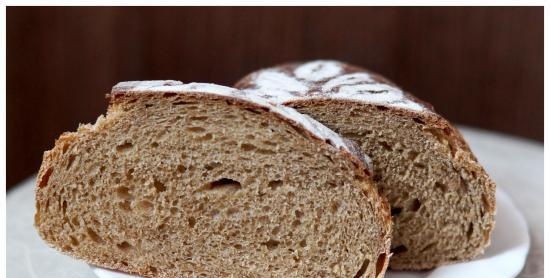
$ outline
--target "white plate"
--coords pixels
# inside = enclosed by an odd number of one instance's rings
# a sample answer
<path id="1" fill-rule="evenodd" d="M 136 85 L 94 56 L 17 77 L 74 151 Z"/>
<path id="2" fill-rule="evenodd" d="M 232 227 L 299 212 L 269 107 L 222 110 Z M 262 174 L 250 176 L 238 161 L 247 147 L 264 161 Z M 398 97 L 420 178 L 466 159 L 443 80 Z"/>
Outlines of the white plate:
<path id="1" fill-rule="evenodd" d="M 480 277 L 503 278 L 515 277 L 522 270 L 529 248 L 529 239 L 526 221 L 507 195 L 499 190 L 497 190 L 497 206 L 496 225 L 491 237 L 492 244 L 486 251 L 484 255 L 473 261 L 440 267 L 430 271 L 412 272 L 388 271 L 385 278 L 461 278 L 465 277 L 472 278 Z M 135 276 L 91 266 L 95 274 L 101 278 L 136 278 L 140 276 Z"/>

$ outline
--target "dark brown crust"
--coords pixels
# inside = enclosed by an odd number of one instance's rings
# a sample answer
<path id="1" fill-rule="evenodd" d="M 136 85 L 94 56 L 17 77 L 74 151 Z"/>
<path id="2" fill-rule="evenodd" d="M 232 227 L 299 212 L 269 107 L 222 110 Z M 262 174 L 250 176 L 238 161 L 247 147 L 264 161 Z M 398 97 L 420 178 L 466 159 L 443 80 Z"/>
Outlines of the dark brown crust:
<path id="1" fill-rule="evenodd" d="M 255 103 L 232 97 L 196 92 L 190 93 L 168 92 L 129 92 L 117 91 L 105 96 L 109 101 L 108 113 L 115 110 L 115 106 L 123 103 L 126 98 L 158 97 L 160 94 L 164 97 L 171 97 L 175 96 L 198 100 L 202 99 L 219 100 L 224 100 L 230 105 L 238 105 L 245 108 L 253 109 L 261 113 L 269 113 L 281 120 L 304 132 L 303 134 L 322 145 L 327 144 L 334 148 L 334 145 L 318 137 L 298 123 L 292 120 Z M 385 199 L 379 195 L 372 181 L 369 177 L 370 173 L 365 161 L 362 160 L 353 153 L 343 149 L 337 149 L 346 157 L 350 159 L 355 167 L 355 171 L 357 176 L 362 178 L 366 183 L 362 189 L 364 193 L 372 198 L 374 205 L 378 204 L 375 209 L 381 216 L 381 221 L 382 227 L 386 234 L 381 235 L 380 241 L 385 253 L 391 256 L 390 251 L 392 228 L 392 224 L 389 205 Z M 67 132 L 62 134 L 56 141 L 53 149 L 44 153 L 43 161 L 38 174 L 36 188 L 35 186 L 36 204 L 42 201 L 38 193 L 41 189 L 39 185 L 44 178 L 48 168 L 56 164 L 62 153 L 64 145 L 78 139 L 83 133 L 90 132 L 94 127 L 90 125 L 84 125 L 79 127 L 78 132 Z M 64 250 L 59 246 L 54 245 L 48 241 L 44 241 L 51 247 L 62 253 L 78 258 L 90 264 L 113 270 L 120 271 L 145 277 L 156 278 L 173 278 L 165 276 L 160 273 L 154 273 L 148 270 L 137 270 L 128 266 L 115 261 L 106 261 L 99 258 L 83 258 L 73 251 Z M 380 273 L 383 274 L 388 266 L 387 258 Z M 350 150 L 359 152 L 357 147 L 352 142 Z M 35 222 L 35 227 L 38 231 L 40 236 L 43 238 L 42 234 Z"/>
<path id="2" fill-rule="evenodd" d="M 455 170 L 462 169 L 475 172 L 478 177 L 482 181 L 483 187 L 489 197 L 488 204 L 488 213 L 492 222 L 489 231 L 494 228 L 494 219 L 496 212 L 495 184 L 489 177 L 484 169 L 479 163 L 466 142 L 460 132 L 445 119 L 436 113 L 432 105 L 406 92 L 405 94 L 407 98 L 424 106 L 427 110 L 421 112 L 407 109 L 373 104 L 352 100 L 333 99 L 327 94 L 313 98 L 308 98 L 307 95 L 297 100 L 288 101 L 282 104 L 295 108 L 305 107 L 310 105 L 336 103 L 349 106 L 356 105 L 363 105 L 365 109 L 381 109 L 388 110 L 399 116 L 419 121 L 428 127 L 440 130 L 447 138 L 454 163 Z M 396 86 L 393 82 L 380 75 L 359 67 L 344 63 L 341 75 L 346 74 L 364 72 L 368 73 L 375 81 L 385 84 Z M 408 264 L 404 265 L 396 265 L 392 263 L 393 268 L 405 270 L 419 270 L 430 269 L 441 265 L 473 259 L 476 256 L 473 256 L 454 261 L 448 261 L 440 263 L 420 263 L 413 265 Z M 239 89 L 247 89 L 256 87 L 252 79 L 257 71 L 249 74 L 237 82 L 234 86 Z M 284 72 L 292 76 L 292 71 L 302 64 L 300 63 L 289 63 L 270 68 L 272 69 Z M 318 91 L 327 80 L 323 80 L 313 83 L 310 91 Z M 485 248 L 490 244 L 489 238 L 477 251 L 477 255 L 482 254 Z"/>

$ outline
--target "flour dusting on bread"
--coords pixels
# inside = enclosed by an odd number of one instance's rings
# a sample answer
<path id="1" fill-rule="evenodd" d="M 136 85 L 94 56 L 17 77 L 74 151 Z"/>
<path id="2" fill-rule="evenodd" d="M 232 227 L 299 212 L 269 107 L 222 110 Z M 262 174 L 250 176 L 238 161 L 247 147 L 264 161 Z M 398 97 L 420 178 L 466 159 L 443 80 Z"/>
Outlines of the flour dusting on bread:
<path id="1" fill-rule="evenodd" d="M 342 149 L 355 155 L 370 169 L 372 169 L 372 160 L 357 149 L 352 142 L 343 138 L 339 135 L 307 115 L 299 113 L 295 109 L 278 104 L 270 102 L 267 97 L 250 92 L 239 90 L 229 87 L 215 84 L 205 83 L 191 83 L 185 84 L 179 81 L 169 80 L 162 80 L 158 81 L 131 81 L 121 82 L 114 86 L 112 90 L 113 94 L 126 92 L 130 93 L 149 92 L 200 93 L 211 94 L 235 98 L 242 100 L 251 102 L 262 107 L 266 108 L 299 125 L 320 139 L 329 143 L 338 149 Z M 300 89 L 296 82 L 295 84 L 290 83 L 286 85 L 287 89 L 293 88 Z M 282 79 L 281 82 L 286 84 L 287 80 Z"/>
<path id="2" fill-rule="evenodd" d="M 356 72 L 348 68 L 340 62 L 327 60 L 317 60 L 297 66 L 292 65 L 288 67 L 274 68 L 259 71 L 254 73 L 245 80 L 256 86 L 245 90 L 250 91 L 269 99 L 272 103 L 285 103 L 303 99 L 320 98 L 327 98 L 359 101 L 383 106 L 407 109 L 416 111 L 431 112 L 424 105 L 411 98 L 399 88 L 388 82 L 374 78 L 366 72 Z"/>

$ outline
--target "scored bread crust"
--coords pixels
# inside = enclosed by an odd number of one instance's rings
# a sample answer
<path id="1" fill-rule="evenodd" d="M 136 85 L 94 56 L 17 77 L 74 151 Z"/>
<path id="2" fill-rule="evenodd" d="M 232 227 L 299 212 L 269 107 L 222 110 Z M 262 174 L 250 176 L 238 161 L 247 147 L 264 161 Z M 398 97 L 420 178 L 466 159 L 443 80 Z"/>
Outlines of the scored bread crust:
<path id="1" fill-rule="evenodd" d="M 356 175 L 365 179 L 367 183 L 360 189 L 373 200 L 374 210 L 384 233 L 376 244 L 382 246 L 386 255 L 381 264 L 376 266 L 378 275 L 375 277 L 383 277 L 389 263 L 392 226 L 389 206 L 385 199 L 380 196 L 374 187 L 370 178 L 371 173 L 370 168 L 371 161 L 352 141 L 345 139 L 311 118 L 303 115 L 290 108 L 269 103 L 264 100 L 253 95 L 248 95 L 235 89 L 212 84 L 197 83 L 183 84 L 178 81 L 154 81 L 136 82 L 121 82 L 115 86 L 106 98 L 110 101 L 107 116 L 100 116 L 94 125 L 81 125 L 76 132 L 65 132 L 56 141 L 53 149 L 44 153 L 43 161 L 39 171 L 35 190 L 36 198 L 36 204 L 47 202 L 48 195 L 38 193 L 47 184 L 51 174 L 51 167 L 57 164 L 66 146 L 78 140 L 85 134 L 92 134 L 95 130 L 109 125 L 111 116 L 122 112 L 115 107 L 127 97 L 156 97 L 160 95 L 164 97 L 171 97 L 178 93 L 190 99 L 201 100 L 212 99 L 216 100 L 223 99 L 229 104 L 269 113 L 278 118 L 288 123 L 309 138 L 323 145 L 328 145 L 336 149 L 351 161 L 355 167 Z M 143 276 L 160 277 L 144 271 L 139 271 L 117 261 L 111 261 L 95 257 L 82 258 L 72 250 L 67 250 L 46 240 L 47 244 L 62 252 L 82 259 L 89 263 L 103 267 Z M 45 239 L 40 228 L 37 224 L 38 210 L 35 216 L 35 225 L 41 237 Z M 256 277 L 251 273 L 240 274 L 248 277 Z M 370 277 L 374 277 L 374 274 L 364 273 Z"/>
<path id="2" fill-rule="evenodd" d="M 414 263 L 401 261 L 399 257 L 394 255 L 390 263 L 390 267 L 396 269 L 414 270 L 429 269 L 437 266 L 471 259 L 477 255 L 482 254 L 484 250 L 490 243 L 489 235 L 493 228 L 496 211 L 495 184 L 486 173 L 470 149 L 460 132 L 445 119 L 436 113 L 432 105 L 400 89 L 392 82 L 382 76 L 359 67 L 336 61 L 322 60 L 308 62 L 284 64 L 250 73 L 234 84 L 236 88 L 267 98 L 273 103 L 283 104 L 297 109 L 316 106 L 323 107 L 331 106 L 349 108 L 360 106 L 365 110 L 378 111 L 388 111 L 396 115 L 416 121 L 428 127 L 441 130 L 449 148 L 455 170 L 463 169 L 475 173 L 483 185 L 484 192 L 487 197 L 485 205 L 487 212 L 483 220 L 486 227 L 484 240 L 471 254 L 461 257 L 457 254 L 457 260 L 437 261 L 438 262 L 418 260 Z"/>

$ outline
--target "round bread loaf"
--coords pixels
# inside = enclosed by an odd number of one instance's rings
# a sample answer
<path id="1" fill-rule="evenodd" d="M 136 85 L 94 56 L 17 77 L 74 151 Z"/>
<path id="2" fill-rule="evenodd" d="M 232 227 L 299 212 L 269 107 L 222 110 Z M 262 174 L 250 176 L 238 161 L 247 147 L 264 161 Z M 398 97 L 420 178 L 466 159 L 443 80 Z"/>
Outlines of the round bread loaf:
<path id="1" fill-rule="evenodd" d="M 469 260 L 479 255 L 489 244 L 490 234 L 494 226 L 495 208 L 495 185 L 478 162 L 461 135 L 449 122 L 435 112 L 431 105 L 403 91 L 385 78 L 361 68 L 335 61 L 311 61 L 313 62 L 287 64 L 254 72 L 239 81 L 235 87 L 268 99 L 273 103 L 284 104 L 312 117 L 343 136 L 356 142 L 366 154 L 374 160 L 374 179 L 379 191 L 390 202 L 394 227 L 390 267 L 396 269 L 427 269 L 441 265 Z"/>

